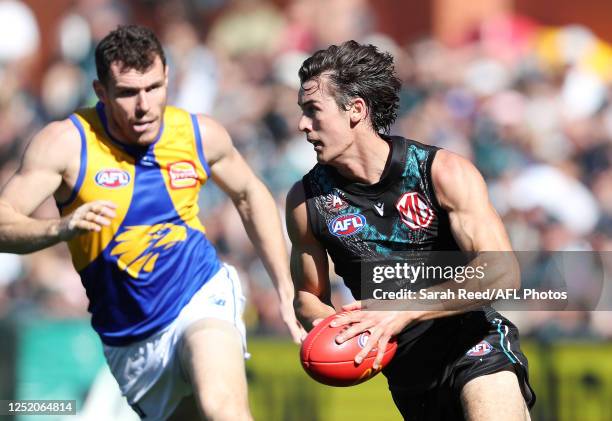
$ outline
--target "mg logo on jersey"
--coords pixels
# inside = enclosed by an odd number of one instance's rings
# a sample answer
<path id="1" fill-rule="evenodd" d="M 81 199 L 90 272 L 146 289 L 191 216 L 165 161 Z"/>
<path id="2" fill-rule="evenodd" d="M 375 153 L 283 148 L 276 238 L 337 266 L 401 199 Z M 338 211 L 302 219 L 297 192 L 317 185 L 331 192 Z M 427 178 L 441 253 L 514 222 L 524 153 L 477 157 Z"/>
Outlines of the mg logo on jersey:
<path id="1" fill-rule="evenodd" d="M 177 189 L 187 188 L 196 186 L 198 177 L 195 165 L 190 161 L 178 161 L 168 165 L 168 171 L 170 179 L 170 188 Z"/>
<path id="2" fill-rule="evenodd" d="M 366 223 L 366 219 L 363 215 L 359 214 L 349 214 L 336 217 L 329 225 L 330 232 L 336 236 L 348 236 L 353 235 L 357 233 L 362 230 Z"/>
<path id="3" fill-rule="evenodd" d="M 130 181 L 130 177 L 129 172 L 118 169 L 110 168 L 112 169 L 103 169 L 97 172 L 95 176 L 95 183 L 102 187 L 114 189 L 126 186 Z"/>
<path id="4" fill-rule="evenodd" d="M 399 213 L 403 223 L 412 229 L 421 229 L 429 226 L 434 219 L 435 215 L 432 209 L 428 207 L 426 203 L 417 192 L 408 192 L 403 194 L 397 202 L 396 207 Z"/>
<path id="5" fill-rule="evenodd" d="M 471 348 L 466 354 L 467 356 L 474 357 L 478 357 L 483 356 L 488 354 L 493 350 L 493 346 L 488 342 L 486 340 L 482 340 L 481 342 Z"/>

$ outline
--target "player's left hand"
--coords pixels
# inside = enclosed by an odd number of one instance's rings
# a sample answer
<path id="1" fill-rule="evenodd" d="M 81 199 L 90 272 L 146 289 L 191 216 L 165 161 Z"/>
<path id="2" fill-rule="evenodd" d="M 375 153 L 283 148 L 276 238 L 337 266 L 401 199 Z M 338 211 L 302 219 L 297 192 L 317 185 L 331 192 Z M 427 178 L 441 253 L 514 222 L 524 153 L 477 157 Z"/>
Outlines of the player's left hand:
<path id="1" fill-rule="evenodd" d="M 336 337 L 336 341 L 340 343 L 344 342 L 353 337 L 367 331 L 371 334 L 364 348 L 355 356 L 355 363 L 360 364 L 367 355 L 372 349 L 377 348 L 377 355 L 373 364 L 373 368 L 377 369 L 381 364 L 387 344 L 393 336 L 397 335 L 407 326 L 414 321 L 417 320 L 422 312 L 412 311 L 396 311 L 370 310 L 366 311 L 367 304 L 361 301 L 357 301 L 342 307 L 344 313 L 338 316 L 330 325 L 334 326 L 351 325 L 346 330 Z"/>
<path id="2" fill-rule="evenodd" d="M 291 336 L 294 343 L 299 344 L 303 341 L 307 334 L 306 330 L 302 326 L 295 316 L 295 311 L 293 305 L 291 301 L 280 302 L 280 308 L 281 318 L 288 328 Z"/>

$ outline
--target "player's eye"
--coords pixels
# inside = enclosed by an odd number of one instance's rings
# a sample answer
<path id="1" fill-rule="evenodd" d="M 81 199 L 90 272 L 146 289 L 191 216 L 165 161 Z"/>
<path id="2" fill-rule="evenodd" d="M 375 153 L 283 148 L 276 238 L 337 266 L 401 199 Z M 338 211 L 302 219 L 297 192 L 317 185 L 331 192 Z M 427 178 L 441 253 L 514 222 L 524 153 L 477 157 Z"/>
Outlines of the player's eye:
<path id="1" fill-rule="evenodd" d="M 304 108 L 304 113 L 306 116 L 311 117 L 315 115 L 318 110 L 316 107 L 312 106 L 308 106 Z"/>
<path id="2" fill-rule="evenodd" d="M 116 96 L 124 98 L 133 96 L 137 95 L 138 91 L 137 90 L 127 89 L 117 90 Z"/>

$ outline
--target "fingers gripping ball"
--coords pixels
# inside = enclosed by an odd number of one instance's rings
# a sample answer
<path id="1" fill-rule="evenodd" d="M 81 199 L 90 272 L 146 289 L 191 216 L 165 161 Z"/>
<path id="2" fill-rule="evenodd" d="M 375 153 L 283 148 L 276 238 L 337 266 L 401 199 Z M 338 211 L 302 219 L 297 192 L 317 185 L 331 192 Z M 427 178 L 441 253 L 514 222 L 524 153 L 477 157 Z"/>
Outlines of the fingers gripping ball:
<path id="1" fill-rule="evenodd" d="M 347 326 L 331 327 L 330 323 L 338 315 L 332 315 L 321 321 L 317 326 L 312 329 L 302 344 L 300 354 L 302 366 L 309 376 L 319 382 L 327 385 L 344 387 L 359 384 L 373 377 L 390 362 L 398 347 L 394 338 L 387 345 L 381 365 L 376 371 L 372 367 L 378 351 L 375 347 L 370 351 L 361 364 L 357 365 L 354 360 L 355 356 L 359 353 L 366 343 L 369 333 L 365 332 L 339 344 L 335 340 L 336 336 L 348 327 Z"/>

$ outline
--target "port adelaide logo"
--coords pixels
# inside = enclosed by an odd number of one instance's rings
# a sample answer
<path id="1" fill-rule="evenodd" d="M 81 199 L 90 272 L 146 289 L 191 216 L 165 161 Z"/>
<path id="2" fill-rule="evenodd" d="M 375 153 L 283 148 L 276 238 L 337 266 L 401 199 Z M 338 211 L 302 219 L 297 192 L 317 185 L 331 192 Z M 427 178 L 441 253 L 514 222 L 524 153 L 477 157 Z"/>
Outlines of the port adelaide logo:
<path id="1" fill-rule="evenodd" d="M 356 213 L 338 216 L 329 223 L 329 231 L 334 235 L 339 237 L 346 236 L 350 236 L 356 234 L 364 228 L 366 224 L 366 219 L 363 215 Z"/>
<path id="2" fill-rule="evenodd" d="M 94 178 L 96 184 L 102 187 L 113 189 L 120 188 L 125 186 L 129 184 L 130 180 L 130 174 L 126 171 L 113 168 L 108 169 L 103 169 L 97 172 Z"/>
<path id="3" fill-rule="evenodd" d="M 346 209 L 348 207 L 348 203 L 337 194 L 327 194 L 324 199 L 325 205 L 326 210 L 330 212 L 337 213 L 342 210 Z"/>

